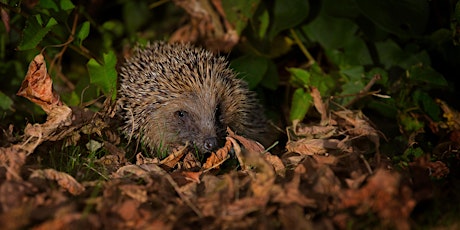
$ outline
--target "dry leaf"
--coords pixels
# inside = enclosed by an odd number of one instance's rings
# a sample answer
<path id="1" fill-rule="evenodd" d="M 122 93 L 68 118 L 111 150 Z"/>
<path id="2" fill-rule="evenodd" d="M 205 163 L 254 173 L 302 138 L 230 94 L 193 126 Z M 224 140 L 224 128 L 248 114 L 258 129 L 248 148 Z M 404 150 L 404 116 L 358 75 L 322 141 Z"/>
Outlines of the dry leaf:
<path id="1" fill-rule="evenodd" d="M 337 127 L 333 126 L 319 126 L 311 125 L 307 126 L 303 124 L 299 123 L 295 128 L 295 134 L 298 136 L 302 136 L 313 139 L 313 138 L 317 139 L 324 138 L 328 138 L 334 135 L 336 135 Z"/>
<path id="2" fill-rule="evenodd" d="M 305 155 L 325 154 L 327 153 L 331 150 L 335 150 L 339 149 L 338 145 L 341 141 L 334 139 L 300 139 L 302 140 L 295 141 L 291 141 L 286 144 L 286 149 L 291 152 L 294 152 Z"/>
<path id="3" fill-rule="evenodd" d="M 369 211 L 376 212 L 383 222 L 393 226 L 398 229 L 410 229 L 408 221 L 411 213 L 416 203 L 412 196 L 411 190 L 407 187 L 400 184 L 400 175 L 381 169 L 377 169 L 375 174 L 370 177 L 365 185 L 359 189 L 349 189 L 340 194 L 341 202 L 340 207 L 345 208 L 356 207 L 355 213 L 359 214 L 363 214 Z"/>
<path id="4" fill-rule="evenodd" d="M 187 180 L 192 181 L 198 183 L 200 183 L 200 177 L 202 174 L 202 172 L 195 172 L 185 171 L 181 173 L 183 174 L 181 175 L 185 175 L 184 176 Z"/>
<path id="5" fill-rule="evenodd" d="M 355 137 L 365 136 L 372 142 L 375 144 L 375 148 L 378 156 L 379 155 L 380 141 L 380 137 L 381 133 L 372 126 L 368 118 L 360 111 L 355 112 L 348 110 L 340 111 L 337 112 L 333 111 L 333 115 L 334 114 L 343 119 L 344 119 L 346 124 L 343 124 L 343 127 L 346 127 L 347 123 L 353 127 L 347 128 L 346 132 Z"/>
<path id="6" fill-rule="evenodd" d="M 208 157 L 205 163 L 202 168 L 202 170 L 206 171 L 213 168 L 217 168 L 230 157 L 228 153 L 230 150 L 232 146 L 232 142 L 228 139 L 227 138 L 225 145 L 221 148 L 216 151 L 216 153 L 212 152 L 210 157 Z"/>
<path id="7" fill-rule="evenodd" d="M 5 167 L 6 171 L 6 179 L 9 180 L 22 180 L 20 173 L 21 169 L 24 164 L 26 160 L 26 153 L 22 148 L 20 145 L 14 145 L 7 148 L 0 147 L 0 166 L 1 166 Z"/>
<path id="8" fill-rule="evenodd" d="M 62 105 L 58 95 L 54 92 L 51 78 L 47 72 L 46 63 L 44 62 L 44 58 L 42 54 L 38 54 L 30 64 L 26 76 L 21 85 L 21 87 L 17 94 L 17 95 L 25 97 L 31 101 L 38 105 L 48 114 L 49 114 L 53 107 Z"/>
<path id="9" fill-rule="evenodd" d="M 88 214 L 84 215 L 80 213 L 70 213 L 56 218 L 42 223 L 31 229 L 36 230 L 47 230 L 52 229 L 56 230 L 73 229 L 73 228 L 77 229 L 80 227 L 86 227 L 91 226 L 92 229 L 98 229 L 102 227 L 101 220 L 95 215 Z"/>
<path id="10" fill-rule="evenodd" d="M 122 193 L 123 194 L 136 200 L 142 203 L 146 202 L 148 200 L 147 191 L 144 186 L 137 185 L 131 184 L 124 184 L 118 186 Z"/>
<path id="11" fill-rule="evenodd" d="M 82 193 L 85 189 L 84 187 L 71 176 L 66 173 L 57 171 L 53 169 L 45 169 L 43 170 L 34 170 L 30 176 L 30 178 L 40 178 L 52 180 L 56 181 L 61 187 L 65 189 L 70 193 L 74 195 L 78 195 Z"/>
<path id="12" fill-rule="evenodd" d="M 278 156 L 273 155 L 269 153 L 265 153 L 264 155 L 263 153 L 263 157 L 274 169 L 276 174 L 282 177 L 284 177 L 286 172 L 286 168 L 281 160 Z"/>
<path id="13" fill-rule="evenodd" d="M 228 136 L 233 138 L 239 141 L 244 147 L 247 151 L 262 153 L 266 150 L 265 149 L 261 144 L 256 141 L 252 140 L 236 134 L 229 128 L 227 128 Z"/>
<path id="14" fill-rule="evenodd" d="M 138 153 L 137 155 L 136 153 L 136 165 L 149 164 L 157 164 L 161 161 L 157 158 L 150 158 L 143 156 L 143 154 L 142 153 Z"/>
<path id="15" fill-rule="evenodd" d="M 169 42 L 190 42 L 195 43 L 199 41 L 204 41 L 204 45 L 209 49 L 217 52 L 220 51 L 229 52 L 238 42 L 239 36 L 234 28 L 227 20 L 220 1 L 208 0 L 174 0 L 174 3 L 185 10 L 190 15 L 190 22 L 179 29 L 171 35 Z"/>
<path id="16" fill-rule="evenodd" d="M 291 204 L 295 203 L 300 205 L 303 207 L 308 207 L 313 208 L 317 207 L 317 203 L 315 199 L 307 198 L 299 189 L 300 182 L 302 174 L 306 173 L 305 167 L 301 164 L 295 168 L 294 173 L 292 180 L 285 185 L 282 190 L 277 192 L 272 201 L 283 204 Z"/>
<path id="17" fill-rule="evenodd" d="M 183 158 L 182 167 L 180 168 L 187 170 L 195 170 L 201 168 L 201 162 L 196 158 L 195 153 L 191 152 L 193 151 L 188 151 Z"/>
<path id="18" fill-rule="evenodd" d="M 169 155 L 164 159 L 161 162 L 160 160 L 160 164 L 164 165 L 170 168 L 174 168 L 175 166 L 185 154 L 186 152 L 187 154 L 188 144 L 186 144 L 186 145 L 179 149 L 180 150 L 175 151 Z"/>
<path id="19" fill-rule="evenodd" d="M 321 120 L 320 125 L 323 126 L 329 123 L 328 113 L 327 111 L 327 107 L 322 100 L 321 95 L 319 91 L 316 87 L 310 87 L 311 95 L 313 99 L 314 105 L 316 109 L 321 115 Z"/>

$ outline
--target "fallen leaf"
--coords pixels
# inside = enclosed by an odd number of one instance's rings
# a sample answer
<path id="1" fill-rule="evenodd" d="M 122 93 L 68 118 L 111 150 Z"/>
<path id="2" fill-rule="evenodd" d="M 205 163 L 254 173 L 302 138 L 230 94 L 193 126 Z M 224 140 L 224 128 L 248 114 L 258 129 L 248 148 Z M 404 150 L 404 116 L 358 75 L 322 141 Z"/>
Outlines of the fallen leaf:
<path id="1" fill-rule="evenodd" d="M 229 128 L 227 128 L 228 136 L 233 138 L 239 141 L 244 147 L 247 151 L 262 153 L 266 150 L 265 149 L 261 144 L 256 141 L 252 140 L 236 134 Z"/>
<path id="2" fill-rule="evenodd" d="M 217 168 L 230 157 L 228 153 L 230 150 L 232 146 L 232 142 L 228 139 L 227 138 L 225 145 L 221 148 L 216 151 L 216 153 L 212 152 L 210 157 L 208 157 L 205 163 L 202 168 L 203 171 L 208 171 L 208 170 L 213 168 Z"/>
<path id="3" fill-rule="evenodd" d="M 131 184 L 123 184 L 125 185 L 120 185 L 118 188 L 121 190 L 122 194 L 123 194 L 133 199 L 139 201 L 137 202 L 143 203 L 147 201 L 148 200 L 147 193 L 144 186 L 137 185 Z"/>
<path id="4" fill-rule="evenodd" d="M 329 119 L 327 109 L 328 106 L 322 101 L 321 95 L 318 89 L 317 88 L 312 86 L 311 88 L 310 86 L 310 93 L 313 99 L 314 105 L 317 111 L 320 113 L 321 117 L 320 125 L 323 126 L 329 123 Z"/>
<path id="5" fill-rule="evenodd" d="M 22 148 L 22 146 L 18 145 L 14 145 L 6 148 L 0 146 L 0 168 L 5 166 L 6 174 L 6 178 L 8 181 L 13 180 L 17 180 L 21 181 L 22 180 L 20 171 L 26 160 L 26 153 Z"/>
<path id="6" fill-rule="evenodd" d="M 409 187 L 400 184 L 401 179 L 399 174 L 382 169 L 377 169 L 375 174 L 368 178 L 367 183 L 362 187 L 358 189 L 349 189 L 340 194 L 341 204 L 338 205 L 342 208 L 346 208 L 355 207 L 355 213 L 361 215 L 371 211 L 375 212 L 381 218 L 382 222 L 397 229 L 410 229 L 409 220 L 410 222 L 410 215 L 416 203 L 412 196 L 412 193 Z"/>
<path id="7" fill-rule="evenodd" d="M 186 145 L 170 154 L 166 158 L 161 161 L 160 160 L 160 164 L 164 165 L 170 168 L 174 168 L 174 167 L 187 152 L 188 146 L 188 144 L 186 144 Z"/>
<path id="8" fill-rule="evenodd" d="M 297 141 L 289 141 L 286 145 L 286 149 L 291 152 L 295 152 L 301 154 L 307 155 L 324 154 L 328 153 L 331 150 L 337 150 L 339 149 L 338 145 L 340 141 L 336 139 L 301 139 Z"/>
<path id="9" fill-rule="evenodd" d="M 56 181 L 61 187 L 65 189 L 70 193 L 74 195 L 78 195 L 85 191 L 85 188 L 71 176 L 66 173 L 57 171 L 53 169 L 45 169 L 41 170 L 34 170 L 30 176 L 30 178 L 40 178 L 52 180 Z"/>

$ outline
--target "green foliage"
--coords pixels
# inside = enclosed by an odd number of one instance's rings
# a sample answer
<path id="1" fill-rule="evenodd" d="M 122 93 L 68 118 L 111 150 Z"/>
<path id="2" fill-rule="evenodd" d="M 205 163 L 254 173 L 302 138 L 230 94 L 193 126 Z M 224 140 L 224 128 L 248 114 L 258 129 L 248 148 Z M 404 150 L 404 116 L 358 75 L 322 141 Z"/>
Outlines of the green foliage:
<path id="1" fill-rule="evenodd" d="M 2 92 L 0 90 L 0 109 L 5 110 L 11 110 L 13 103 L 13 101 L 6 95 Z"/>
<path id="2" fill-rule="evenodd" d="M 117 60 L 114 52 L 112 50 L 106 54 L 103 54 L 103 63 L 99 64 L 95 59 L 91 59 L 87 64 L 89 74 L 90 78 L 90 82 L 96 85 L 103 91 L 105 95 L 109 96 L 113 99 L 117 98 L 116 97 L 116 91 L 117 73 L 115 68 Z"/>
<path id="3" fill-rule="evenodd" d="M 235 0 L 233 1 L 222 1 L 222 5 L 226 14 L 228 21 L 234 25 L 236 30 L 239 35 L 247 24 L 249 20 L 255 12 L 260 1 L 261 0 Z"/>
<path id="4" fill-rule="evenodd" d="M 273 17 L 272 22 L 270 28 L 268 32 L 268 36 L 271 40 L 282 31 L 296 26 L 304 20 L 305 20 L 308 15 L 309 9 L 309 1 L 302 0 L 279 1 L 274 1 L 272 17 Z"/>
<path id="5" fill-rule="evenodd" d="M 23 38 L 21 43 L 18 48 L 20 49 L 18 50 L 26 50 L 35 48 L 42 40 L 45 36 L 54 26 L 58 24 L 56 20 L 54 18 L 50 18 L 46 23 L 44 23 L 40 15 L 38 15 L 34 17 L 29 17 L 31 18 L 27 21 L 27 25 L 25 28 L 23 32 Z"/>
<path id="6" fill-rule="evenodd" d="M 291 121 L 299 120 L 303 120 L 309 109 L 312 105 L 312 97 L 309 92 L 308 92 L 301 88 L 297 88 L 294 92 L 292 99 L 291 111 L 290 112 L 290 117 L 289 117 Z"/>
<path id="7" fill-rule="evenodd" d="M 240 77 L 248 82 L 248 86 L 252 89 L 256 87 L 260 83 L 264 77 L 270 73 L 272 75 L 277 72 L 268 72 L 269 66 L 273 66 L 269 59 L 263 57 L 251 55 L 245 55 L 235 59 L 230 63 L 230 67 L 238 73 Z M 276 75 L 271 77 L 272 81 L 276 81 L 277 79 Z M 266 85 L 273 85 L 273 83 L 267 82 Z"/>
<path id="8" fill-rule="evenodd" d="M 328 104 L 334 109 L 334 105 L 363 110 L 393 121 L 405 136 L 427 126 L 427 117 L 434 121 L 440 121 L 442 113 L 435 99 L 446 99 L 456 91 L 453 85 L 454 73 L 460 72 L 460 37 L 459 32 L 460 10 L 459 3 L 447 2 L 437 4 L 416 0 L 390 1 L 368 0 L 297 0 L 285 1 L 238 0 L 234 1 L 221 1 L 225 17 L 239 35 L 239 43 L 230 54 L 230 65 L 251 88 L 268 95 L 281 91 L 286 93 L 284 97 L 277 97 L 277 102 L 283 110 L 291 112 L 286 120 L 304 120 L 312 108 L 311 87 L 317 87 L 324 100 L 332 98 L 333 103 Z M 153 2 L 144 0 L 135 1 L 121 0 L 109 4 L 95 5 L 91 3 L 66 0 L 43 0 L 34 6 L 26 6 L 22 1 L 12 1 L 1 6 L 9 11 L 12 30 L 8 33 L 2 23 L 0 28 L 0 73 L 5 86 L 0 87 L 0 110 L 11 116 L 13 111 L 19 111 L 25 114 L 33 114 L 34 110 L 19 105 L 15 94 L 34 55 L 43 49 L 56 89 L 65 103 L 75 105 L 98 98 L 101 92 L 112 99 L 116 98 L 116 61 L 127 54 L 125 47 L 154 40 L 164 40 L 183 24 L 186 12 L 170 1 Z M 366 92 L 362 91 L 371 83 Z M 359 95 L 361 100 L 354 100 Z"/>

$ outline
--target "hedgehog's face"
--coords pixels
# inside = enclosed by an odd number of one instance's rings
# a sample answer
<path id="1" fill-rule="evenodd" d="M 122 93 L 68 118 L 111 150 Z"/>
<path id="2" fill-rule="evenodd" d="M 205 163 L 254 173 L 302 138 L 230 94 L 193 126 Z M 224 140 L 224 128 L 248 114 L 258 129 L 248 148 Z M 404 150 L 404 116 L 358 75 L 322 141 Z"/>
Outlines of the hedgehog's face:
<path id="1" fill-rule="evenodd" d="M 184 97 L 176 98 L 166 103 L 160 108 L 156 109 L 152 115 L 157 117 L 151 120 L 164 121 L 164 124 L 152 124 L 153 129 L 149 127 L 146 133 L 153 135 L 160 135 L 160 139 L 162 139 L 164 144 L 169 146 L 180 145 L 185 145 L 188 141 L 189 145 L 196 147 L 202 153 L 210 152 L 215 150 L 222 145 L 225 137 L 225 131 L 226 127 L 221 112 L 220 104 L 211 100 L 206 102 L 199 100 L 195 97 L 185 96 Z"/>

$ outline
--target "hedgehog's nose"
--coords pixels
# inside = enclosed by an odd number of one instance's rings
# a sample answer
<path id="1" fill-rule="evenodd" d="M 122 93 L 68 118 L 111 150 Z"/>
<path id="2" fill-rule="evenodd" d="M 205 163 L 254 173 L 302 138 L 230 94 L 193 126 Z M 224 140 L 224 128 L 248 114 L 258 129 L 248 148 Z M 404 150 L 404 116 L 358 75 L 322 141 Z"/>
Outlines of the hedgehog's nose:
<path id="1" fill-rule="evenodd" d="M 215 137 L 209 137 L 204 140 L 204 145 L 203 145 L 205 149 L 205 150 L 210 151 L 214 150 L 217 146 L 217 138 Z"/>

